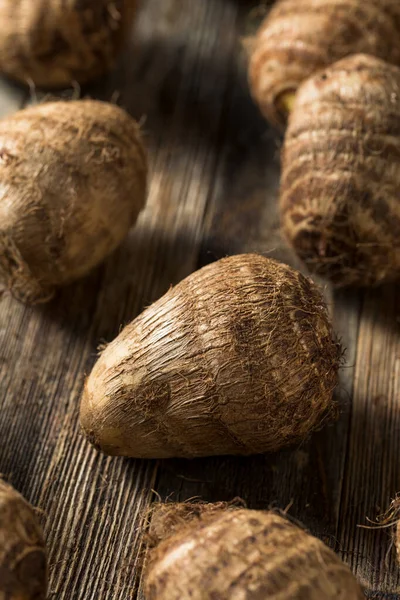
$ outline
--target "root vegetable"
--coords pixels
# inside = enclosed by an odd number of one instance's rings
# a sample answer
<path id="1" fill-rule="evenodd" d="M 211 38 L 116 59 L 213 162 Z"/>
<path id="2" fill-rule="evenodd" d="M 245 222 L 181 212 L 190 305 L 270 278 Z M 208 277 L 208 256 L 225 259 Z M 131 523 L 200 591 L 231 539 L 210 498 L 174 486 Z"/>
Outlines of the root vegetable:
<path id="1" fill-rule="evenodd" d="M 300 87 L 289 122 L 282 153 L 281 214 L 283 230 L 297 253 L 311 271 L 327 277 L 339 286 L 350 285 L 366 286 L 400 278 L 400 204 L 398 194 L 400 183 L 400 69 L 368 55 L 356 55 L 342 60 L 311 78 Z"/>
<path id="2" fill-rule="evenodd" d="M 32 508 L 12 487 L 0 479 L 0 600 L 45 600 L 47 587 L 47 563 L 45 546 L 43 536 Z"/>
<path id="3" fill-rule="evenodd" d="M 189 276 L 143 312 L 105 349 L 87 380 L 81 404 L 81 423 L 91 442 L 108 454 L 142 457 L 189 457 L 223 454 L 247 454 L 274 451 L 286 445 L 302 441 L 334 410 L 332 391 L 336 384 L 341 347 L 333 338 L 330 320 L 322 296 L 313 282 L 287 266 L 256 254 L 247 254 L 222 259 Z"/>
<path id="4" fill-rule="evenodd" d="M 56 286 L 63 285 L 84 275 L 118 246 L 136 219 L 145 201 L 147 165 L 138 125 L 121 109 L 113 105 L 96 101 L 85 100 L 43 104 L 19 112 L 0 122 L 0 280 L 18 299 L 31 303 L 48 300 L 52 295 Z"/>
<path id="5" fill-rule="evenodd" d="M 254 41 L 249 71 L 250 83 L 253 95 L 265 117 L 278 126 L 283 126 L 286 122 L 292 98 L 301 83 L 316 72 L 351 54 L 366 53 L 400 66 L 400 3 L 396 0 L 278 0 L 263 23 Z"/>
<path id="6" fill-rule="evenodd" d="M 155 509 L 150 531 L 150 545 L 145 573 L 145 600 L 266 600 L 362 600 L 364 596 L 362 590 L 348 567 L 323 543 L 284 517 L 275 513 L 228 507 L 221 505 L 169 504 Z"/>
<path id="7" fill-rule="evenodd" d="M 26 84 L 32 82 L 37 86 L 47 88 L 69 86 L 74 82 L 82 84 L 100 76 L 112 67 L 118 53 L 127 37 L 135 10 L 136 0 L 70 0 L 66 2 L 59 0 L 1 0 L 0 5 L 0 71 L 10 77 Z"/>

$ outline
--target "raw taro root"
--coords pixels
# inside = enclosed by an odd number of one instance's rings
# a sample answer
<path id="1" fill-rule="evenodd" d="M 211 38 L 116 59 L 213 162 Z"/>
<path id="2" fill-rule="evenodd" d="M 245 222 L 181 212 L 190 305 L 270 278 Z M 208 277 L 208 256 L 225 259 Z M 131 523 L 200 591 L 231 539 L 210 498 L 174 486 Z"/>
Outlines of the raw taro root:
<path id="1" fill-rule="evenodd" d="M 250 84 L 253 96 L 265 117 L 274 124 L 283 127 L 292 108 L 295 93 L 301 83 L 316 72 L 351 54 L 366 53 L 400 66 L 400 2 L 396 0 L 277 0 L 262 24 L 251 45 L 252 49 L 249 71 Z"/>
<path id="2" fill-rule="evenodd" d="M 42 532 L 37 522 L 32 507 L 26 502 L 22 496 L 0 478 L 0 600 L 45 600 L 47 588 L 47 564 L 46 551 Z"/>
<path id="3" fill-rule="evenodd" d="M 144 576 L 144 587 L 146 600 L 280 600 L 362 600 L 365 596 L 349 568 L 328 547 L 280 514 L 232 507 L 222 504 L 172 504 L 155 506 L 149 533 L 149 546 Z"/>
<path id="4" fill-rule="evenodd" d="M 280 206 L 283 231 L 297 253 L 311 271 L 330 279 L 338 286 L 352 285 L 367 286 L 398 279 L 400 274 L 400 69 L 368 55 L 355 55 L 338 62 L 308 80 L 299 89 L 289 121 L 282 152 L 282 172 Z"/>
<path id="5" fill-rule="evenodd" d="M 119 245 L 136 219 L 145 202 L 146 190 L 147 160 L 137 123 L 123 110 L 111 104 L 89 100 L 47 103 L 20 111 L 0 122 L 0 283 L 16 297 L 24 302 L 33 303 L 45 301 L 52 297 L 55 288 L 81 277 L 100 262 Z"/>
<path id="6" fill-rule="evenodd" d="M 90 441 L 107 454 L 149 458 L 186 457 L 225 454 L 248 454 L 275 451 L 286 445 L 301 442 L 336 410 L 332 395 L 337 380 L 341 349 L 334 337 L 323 297 L 314 283 L 288 266 L 256 254 L 245 254 L 222 259 L 190 275 L 142 313 L 103 351 L 86 382 L 81 403 L 81 423 Z"/>
<path id="7" fill-rule="evenodd" d="M 20 82 L 45 88 L 57 88 L 69 86 L 76 82 L 82 84 L 99 77 L 112 68 L 119 53 L 128 37 L 136 7 L 136 0 L 1 0 L 0 5 L 0 72 Z"/>

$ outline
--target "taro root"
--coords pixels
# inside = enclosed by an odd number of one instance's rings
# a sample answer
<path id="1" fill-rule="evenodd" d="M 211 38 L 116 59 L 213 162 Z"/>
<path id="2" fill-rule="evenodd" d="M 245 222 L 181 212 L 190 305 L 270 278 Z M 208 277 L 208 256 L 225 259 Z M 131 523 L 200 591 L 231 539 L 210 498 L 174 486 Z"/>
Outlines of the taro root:
<path id="1" fill-rule="evenodd" d="M 0 600 L 45 600 L 47 588 L 47 562 L 45 545 L 42 532 L 37 522 L 32 507 L 26 502 L 22 496 L 0 478 Z"/>
<path id="2" fill-rule="evenodd" d="M 81 405 L 81 423 L 90 441 L 107 454 L 137 457 L 189 457 L 224 454 L 250 454 L 277 450 L 283 446 L 303 441 L 336 407 L 331 395 L 336 384 L 341 350 L 333 335 L 330 321 L 322 295 L 314 283 L 288 266 L 256 254 L 246 254 L 226 258 L 205 267 L 189 276 L 143 312 L 103 351 L 86 382 Z"/>
<path id="3" fill-rule="evenodd" d="M 278 513 L 228 507 L 220 503 L 215 505 L 187 504 L 156 505 L 150 526 L 149 545 L 144 577 L 144 587 L 146 600 L 347 600 L 362 600 L 364 596 L 360 586 L 348 567 L 323 543 Z"/>
<path id="4" fill-rule="evenodd" d="M 367 286 L 397 279 L 400 275 L 400 69 L 368 55 L 357 55 L 342 60 L 311 78 L 299 88 L 289 122 L 282 153 L 282 176 L 280 205 L 283 230 L 296 252 L 311 271 L 329 278 L 338 286 L 350 285 Z"/>
<path id="5" fill-rule="evenodd" d="M 135 221 L 145 202 L 147 165 L 138 125 L 128 114 L 114 105 L 90 100 L 65 102 L 53 102 L 26 109 L 0 122 L 0 282 L 18 299 L 30 303 L 48 300 L 52 295 L 56 286 L 63 285 L 84 275 L 117 247 Z"/>
<path id="6" fill-rule="evenodd" d="M 0 5 L 0 71 L 13 79 L 45 88 L 58 88 L 76 83 L 83 84 L 100 76 L 113 67 L 116 58 L 128 36 L 137 0 L 1 0 Z"/>
<path id="7" fill-rule="evenodd" d="M 293 103 L 294 94 L 301 83 L 317 71 L 351 54 L 366 53 L 400 66 L 400 2 L 396 0 L 277 0 L 262 24 L 253 42 L 249 71 L 250 84 L 253 96 L 265 117 L 275 125 L 284 126 Z"/>

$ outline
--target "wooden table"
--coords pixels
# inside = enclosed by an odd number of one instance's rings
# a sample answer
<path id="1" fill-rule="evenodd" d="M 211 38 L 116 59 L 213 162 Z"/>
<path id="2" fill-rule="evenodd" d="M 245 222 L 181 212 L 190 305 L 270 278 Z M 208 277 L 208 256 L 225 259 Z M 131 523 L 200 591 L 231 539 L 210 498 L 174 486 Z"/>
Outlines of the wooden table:
<path id="1" fill-rule="evenodd" d="M 116 253 L 86 279 L 61 291 L 51 304 L 29 309 L 5 294 L 0 301 L 1 367 L 0 470 L 40 511 L 49 550 L 51 583 L 49 597 L 59 600 L 125 600 L 140 595 L 140 557 L 143 547 L 143 512 L 157 496 L 177 500 L 199 497 L 211 501 L 242 497 L 251 508 L 290 507 L 290 513 L 339 552 L 366 587 L 370 598 L 400 598 L 400 579 L 389 530 L 372 531 L 356 527 L 385 509 L 400 487 L 400 287 L 391 286 L 367 292 L 326 292 L 338 330 L 347 349 L 347 365 L 342 371 L 338 396 L 341 406 L 340 421 L 315 435 L 308 444 L 275 455 L 246 458 L 223 457 L 200 460 L 140 461 L 103 457 L 86 442 L 78 427 L 79 398 L 85 375 L 94 363 L 99 343 L 113 339 L 123 325 L 174 284 L 202 265 L 225 255 L 255 250 L 296 265 L 294 257 L 280 237 L 276 204 L 279 179 L 279 139 L 260 116 L 248 93 L 242 37 L 251 29 L 254 3 L 237 0 L 144 0 L 131 44 L 115 72 L 106 81 L 84 92 L 105 99 L 116 99 L 142 122 L 151 156 L 151 182 L 147 207 L 128 239 Z M 29 102 L 29 95 L 14 86 L 1 83 L 0 109 L 3 116 Z"/>

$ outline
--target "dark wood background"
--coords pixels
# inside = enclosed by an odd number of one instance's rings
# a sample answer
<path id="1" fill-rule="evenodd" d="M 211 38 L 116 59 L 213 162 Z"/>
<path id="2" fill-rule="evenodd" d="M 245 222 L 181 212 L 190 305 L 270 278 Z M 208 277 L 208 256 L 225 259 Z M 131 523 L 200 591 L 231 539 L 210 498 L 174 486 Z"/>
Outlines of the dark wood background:
<path id="1" fill-rule="evenodd" d="M 238 0 L 143 0 L 131 44 L 114 73 L 106 80 L 82 93 L 117 102 L 142 121 L 151 158 L 151 182 L 147 207 L 126 242 L 109 260 L 84 280 L 61 291 L 51 304 L 29 309 L 5 294 L 0 300 L 0 358 L 1 380 L 0 413 L 0 470 L 40 511 L 49 550 L 51 583 L 49 597 L 61 600 L 125 600 L 140 595 L 140 554 L 143 548 L 143 512 L 156 496 L 177 500 L 199 497 L 205 500 L 228 500 L 240 495 L 252 508 L 285 507 L 291 503 L 290 513 L 341 554 L 367 589 L 369 598 L 400 598 L 400 579 L 389 530 L 372 531 L 356 527 L 385 509 L 400 487 L 400 287 L 392 286 L 365 292 L 333 292 L 325 285 L 327 298 L 348 354 L 338 393 L 341 405 L 341 418 L 301 447 L 268 456 L 195 460 L 139 461 L 104 457 L 89 446 L 78 429 L 78 404 L 84 378 L 95 360 L 98 344 L 113 339 L 121 327 L 174 284 L 202 265 L 229 254 L 255 250 L 296 265 L 295 259 L 280 237 L 276 205 L 279 176 L 279 138 L 266 124 L 251 101 L 246 83 L 246 55 L 243 42 L 260 16 L 255 3 Z M 0 96 L 0 114 L 7 115 L 33 99 L 25 92 L 3 81 Z"/>

